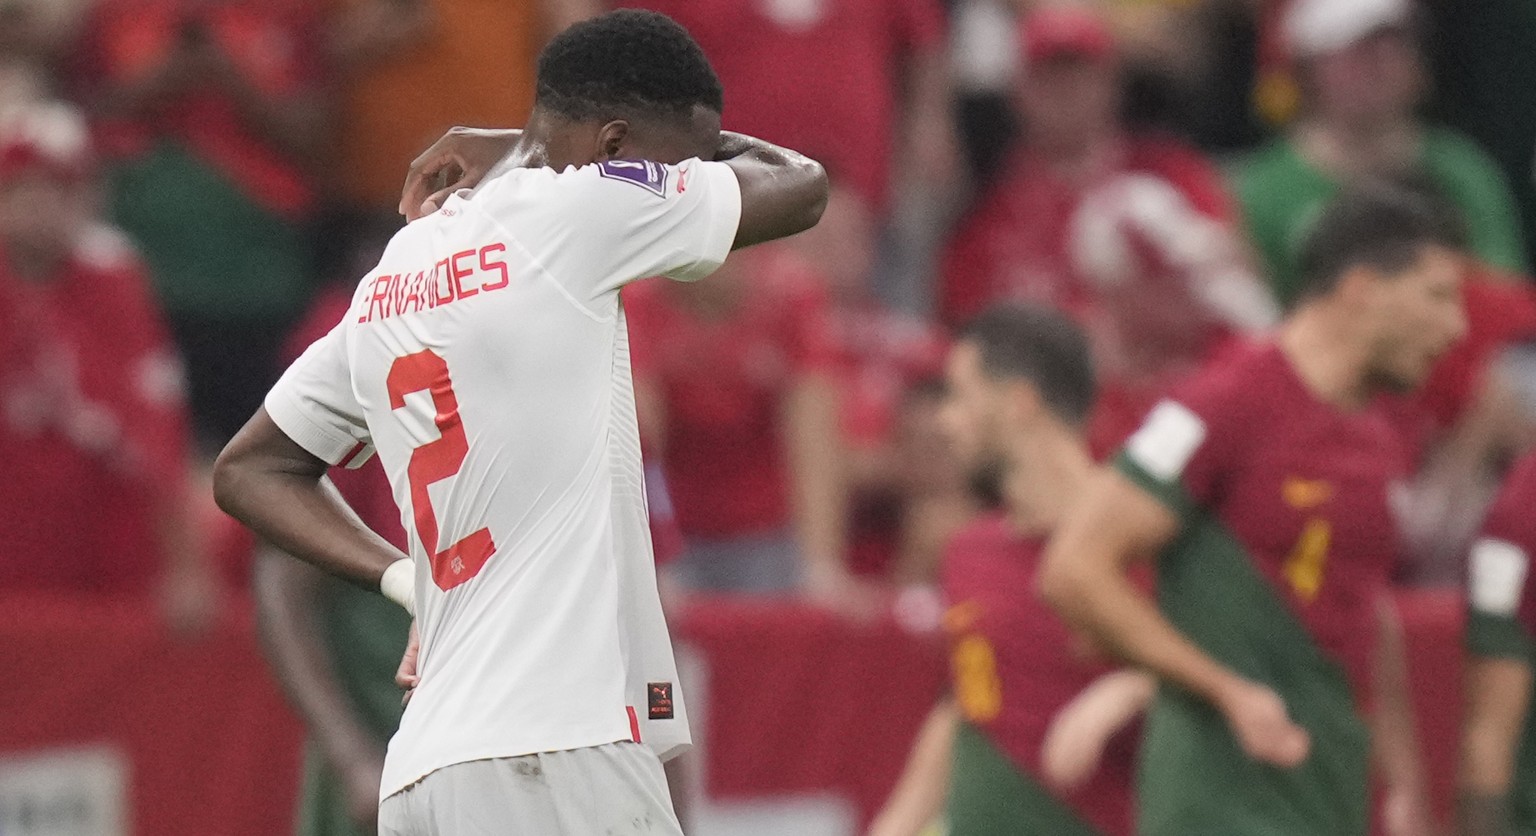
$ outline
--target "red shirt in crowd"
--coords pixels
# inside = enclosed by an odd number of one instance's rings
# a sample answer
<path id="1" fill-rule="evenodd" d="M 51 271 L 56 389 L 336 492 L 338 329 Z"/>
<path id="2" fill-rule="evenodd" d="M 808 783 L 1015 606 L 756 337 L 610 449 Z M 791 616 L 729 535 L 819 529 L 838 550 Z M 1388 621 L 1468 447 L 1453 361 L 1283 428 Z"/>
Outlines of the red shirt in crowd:
<path id="1" fill-rule="evenodd" d="M 796 149 L 822 161 L 839 181 L 853 187 L 874 206 L 883 205 L 897 125 L 903 54 L 937 48 L 943 40 L 942 6 L 935 0 L 624 0 L 625 5 L 643 6 L 667 14 L 689 30 L 711 61 L 726 90 L 723 126 Z"/>
<path id="2" fill-rule="evenodd" d="M 146 592 L 161 573 L 160 532 L 167 498 L 183 496 L 188 458 L 189 434 L 181 364 L 151 296 L 147 279 L 128 243 L 116 233 L 99 227 L 84 235 L 68 262 L 44 284 L 13 276 L 0 252 L 0 459 L 7 463 L 0 485 L 0 588 L 133 594 Z"/>
<path id="3" fill-rule="evenodd" d="M 1232 334 L 1234 313 L 1220 312 L 1200 299 L 1199 288 L 1216 281 L 1241 282 L 1246 269 L 1234 230 L 1232 205 L 1218 170 L 1194 150 L 1172 139 L 1129 135 L 1095 173 L 1069 181 L 1027 147 L 1017 154 L 1008 169 L 961 225 L 946 251 L 939 293 L 941 319 L 955 328 L 1000 300 L 1046 304 L 1071 314 L 1090 334 L 1102 392 L 1091 433 L 1093 450 L 1101 455 L 1115 448 L 1168 386 L 1216 354 Z M 1255 304 L 1270 304 L 1257 283 L 1251 293 Z"/>
<path id="4" fill-rule="evenodd" d="M 829 344 L 836 357 L 841 403 L 841 426 L 844 440 L 856 449 L 880 449 L 897 441 L 904 401 L 914 384 L 940 377 L 948 341 L 940 329 L 931 324 L 874 305 L 835 308 L 829 317 Z M 853 496 L 848 565 L 856 574 L 876 576 L 886 574 L 898 551 L 902 520 L 901 495 L 863 494 Z"/>
<path id="5" fill-rule="evenodd" d="M 188 44 L 209 43 L 225 55 L 243 82 L 267 97 L 287 97 L 316 86 L 322 76 L 317 39 L 324 31 L 319 4 L 295 0 L 264 0 L 260 2 L 215 2 L 180 0 L 105 0 L 97 4 L 81 56 L 84 81 L 129 84 L 152 77 L 170 56 Z M 103 125 L 100 141 L 111 156 L 141 156 L 163 137 L 174 137 L 230 179 L 258 203 L 281 215 L 295 216 L 309 209 L 316 194 L 310 177 L 275 146 L 248 129 L 237 102 L 211 88 L 181 95 L 168 102 L 154 120 L 117 120 Z"/>
<path id="6" fill-rule="evenodd" d="M 1243 547 L 1257 569 L 1325 653 L 1339 663 L 1362 698 L 1368 696 L 1370 661 L 1378 632 L 1375 607 L 1398 560 L 1400 537 L 1391 497 L 1409 473 L 1400 435 L 1378 409 L 1346 412 L 1318 399 L 1305 385 L 1279 347 L 1268 343 L 1242 347 L 1176 389 L 1171 398 L 1204 426 L 1179 480 L 1189 499 L 1221 521 Z M 1175 417 L 1153 412 L 1146 430 L 1157 436 L 1159 420 Z"/>
<path id="7" fill-rule="evenodd" d="M 1079 642 L 1056 613 L 1032 592 L 1045 543 L 1013 533 L 1006 518 L 995 514 L 978 519 L 952 539 L 943 558 L 941 581 L 946 610 L 943 623 L 950 638 L 954 695 L 964 716 L 981 730 L 1023 773 L 1040 779 L 1042 748 L 1053 718 L 1099 676 L 1112 669 L 1086 658 Z M 1107 836 L 1128 836 L 1132 831 L 1132 793 L 1135 758 L 1133 733 L 1115 736 L 1090 780 L 1060 799 Z"/>
<path id="8" fill-rule="evenodd" d="M 781 433 L 784 400 L 799 377 L 831 366 L 825 342 L 826 297 L 813 277 L 784 254 L 762 250 L 733 255 L 734 268 L 704 281 L 733 283 L 731 288 L 710 287 L 709 291 L 735 294 L 724 312 L 706 317 L 688 298 L 698 289 L 656 279 L 625 289 L 624 301 L 636 386 L 653 386 L 665 403 L 664 467 L 679 529 L 688 538 L 727 538 L 780 531 L 790 524 L 789 483 Z"/>

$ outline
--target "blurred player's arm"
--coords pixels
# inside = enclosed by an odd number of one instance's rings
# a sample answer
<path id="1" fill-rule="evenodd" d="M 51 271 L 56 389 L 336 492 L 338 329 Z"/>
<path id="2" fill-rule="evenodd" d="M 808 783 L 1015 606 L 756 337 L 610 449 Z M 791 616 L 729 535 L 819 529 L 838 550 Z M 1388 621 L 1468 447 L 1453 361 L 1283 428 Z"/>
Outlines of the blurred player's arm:
<path id="1" fill-rule="evenodd" d="M 1217 662 L 1172 626 L 1148 596 L 1132 583 L 1126 573 L 1133 559 L 1158 553 L 1179 532 L 1179 520 L 1168 507 L 1118 473 L 1105 469 L 1096 475 L 1083 500 L 1068 514 L 1048 547 L 1039 579 L 1039 592 L 1068 621 L 1110 647 L 1128 661 L 1205 700 L 1222 712 L 1243 750 L 1254 759 L 1283 766 L 1300 764 L 1310 747 L 1306 732 L 1290 721 L 1283 701 L 1271 689 L 1246 679 Z"/>
<path id="2" fill-rule="evenodd" d="M 1514 777 L 1518 748 L 1522 739 L 1530 698 L 1532 675 L 1528 660 L 1468 655 L 1466 664 L 1464 688 L 1464 715 L 1458 778 L 1458 835 L 1463 836 L 1507 836 L 1511 831 L 1509 794 Z"/>
<path id="3" fill-rule="evenodd" d="M 1105 749 L 1111 740 L 1146 710 L 1156 692 L 1156 681 L 1150 674 L 1136 670 L 1120 670 L 1103 675 L 1091 683 L 1053 717 L 1042 746 L 1041 763 L 1043 776 L 1052 787 L 1065 792 L 1073 791 L 1092 777 L 1100 765 Z"/>
<path id="4" fill-rule="evenodd" d="M 785 454 L 788 465 L 795 526 L 802 559 L 808 593 L 830 603 L 846 602 L 849 574 L 845 563 L 847 548 L 848 491 L 845 479 L 838 409 L 839 403 L 834 383 L 828 375 L 814 372 L 800 376 L 787 395 L 783 408 Z"/>
<path id="5" fill-rule="evenodd" d="M 331 484 L 323 478 L 329 465 L 303 448 L 280 429 L 263 406 L 222 452 L 214 467 L 214 497 L 222 509 L 286 553 L 370 590 L 379 590 L 386 571 L 407 557 L 361 523 Z"/>
<path id="6" fill-rule="evenodd" d="M 200 505 L 193 497 L 188 478 L 180 478 L 157 492 L 155 527 L 163 563 L 163 577 L 160 592 L 166 619 L 172 629 L 184 635 L 196 635 L 207 629 L 218 617 L 223 590 L 205 538 L 205 529 L 198 512 Z"/>
<path id="7" fill-rule="evenodd" d="M 370 826 L 376 813 L 384 749 L 358 717 L 334 673 L 335 661 L 320 637 L 324 632 L 318 616 L 318 596 L 323 577 L 318 569 L 264 546 L 256 558 L 254 585 L 257 621 L 266 655 L 290 701 L 306 725 L 307 732 L 342 782 L 348 813 L 360 826 Z"/>
<path id="8" fill-rule="evenodd" d="M 1498 469 L 1498 463 L 1519 455 L 1531 443 L 1532 409 L 1520 381 L 1530 354 L 1525 351 L 1508 352 L 1488 365 L 1470 405 L 1429 453 L 1412 484 L 1412 512 L 1404 515 L 1404 534 L 1410 554 L 1429 573 L 1444 565 L 1446 554 L 1461 558 L 1460 550 L 1472 539 L 1483 509 L 1478 503 L 1468 503 L 1467 497 L 1480 495 L 1487 489 L 1489 472 Z"/>
<path id="9" fill-rule="evenodd" d="M 211 626 L 218 618 L 223 588 L 206 541 L 203 520 L 207 491 L 194 494 L 202 475 L 192 463 L 190 422 L 184 368 L 145 274 L 125 248 L 120 254 L 123 265 L 140 274 L 119 286 L 123 292 L 110 300 L 126 326 L 114 347 L 126 370 L 113 381 L 118 390 L 112 401 L 123 405 L 115 411 L 122 434 L 116 453 L 137 478 L 138 489 L 150 498 L 153 528 L 160 559 L 159 599 L 168 625 L 183 637 L 199 634 Z M 114 236 L 105 240 L 121 244 Z"/>
<path id="10" fill-rule="evenodd" d="M 1376 698 L 1371 718 L 1373 754 L 1384 784 L 1385 791 L 1383 823 L 1388 836 L 1425 836 L 1429 831 L 1431 815 L 1428 805 L 1428 791 L 1409 688 L 1407 658 L 1402 626 L 1394 603 L 1384 595 L 1377 605 L 1379 632 L 1373 673 Z"/>
<path id="11" fill-rule="evenodd" d="M 958 709 L 953 699 L 947 697 L 935 706 L 920 729 L 904 769 L 885 805 L 870 825 L 868 836 L 918 836 L 942 814 L 950 783 L 953 745 L 960 717 Z"/>

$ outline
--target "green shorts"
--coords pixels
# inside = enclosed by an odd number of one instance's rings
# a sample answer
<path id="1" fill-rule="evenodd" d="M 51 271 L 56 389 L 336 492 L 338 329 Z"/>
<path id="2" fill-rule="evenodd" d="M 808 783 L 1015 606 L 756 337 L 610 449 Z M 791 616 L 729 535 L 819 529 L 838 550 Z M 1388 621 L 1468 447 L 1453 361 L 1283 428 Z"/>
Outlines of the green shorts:
<path id="1" fill-rule="evenodd" d="M 957 732 L 953 749 L 951 786 L 946 814 L 950 836 L 1102 836 L 1099 832 L 1044 788 L 1036 779 L 1023 773 L 979 730 L 963 721 Z"/>

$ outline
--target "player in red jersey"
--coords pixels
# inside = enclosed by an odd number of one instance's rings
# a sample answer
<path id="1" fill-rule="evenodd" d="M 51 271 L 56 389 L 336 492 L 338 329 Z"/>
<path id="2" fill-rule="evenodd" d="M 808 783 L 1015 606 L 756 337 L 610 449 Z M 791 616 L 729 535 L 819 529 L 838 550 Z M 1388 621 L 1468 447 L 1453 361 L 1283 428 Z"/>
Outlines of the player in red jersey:
<path id="1" fill-rule="evenodd" d="M 1159 405 L 1062 526 L 1046 558 L 1041 590 L 1069 619 L 1166 683 L 1149 718 L 1139 790 L 1140 831 L 1144 834 L 1366 833 L 1369 765 L 1374 749 L 1388 781 L 1393 833 L 1423 833 L 1426 821 L 1399 655 L 1394 642 L 1377 646 L 1378 627 L 1389 622 L 1384 595 L 1400 542 L 1392 503 L 1408 471 L 1402 441 L 1373 405 L 1382 391 L 1411 389 L 1423 383 L 1438 357 L 1465 332 L 1458 243 L 1431 205 L 1409 192 L 1376 186 L 1347 194 L 1326 210 L 1302 248 L 1310 289 L 1271 343 L 1253 346 L 1215 364 Z M 1155 604 L 1125 578 L 1133 560 L 1157 555 L 1158 600 Z"/>
<path id="2" fill-rule="evenodd" d="M 964 330 L 948 359 L 945 422 L 957 451 L 975 473 L 1002 473 L 1007 512 L 980 517 L 949 544 L 942 569 L 946 627 L 952 647 L 953 696 L 936 708 L 911 759 L 907 774 L 873 831 L 881 836 L 917 833 L 938 811 L 948 785 L 947 825 L 954 836 L 1029 833 L 1075 836 L 1130 834 L 1132 754 L 1129 741 L 1114 734 L 1138 714 L 1152 694 L 1151 680 L 1141 674 L 1115 671 L 1093 658 L 1057 615 L 1032 593 L 1044 542 L 1087 485 L 1094 467 L 1081 431 L 1094 402 L 1093 376 L 1084 335 L 1063 316 L 1043 309 L 1008 306 L 988 310 Z"/>
<path id="3" fill-rule="evenodd" d="M 1536 454 L 1529 454 L 1512 469 L 1470 552 L 1468 570 L 1468 621 L 1466 637 L 1465 707 L 1459 778 L 1459 831 L 1463 836 L 1502 836 L 1528 833 L 1536 829 L 1536 728 L 1530 721 L 1531 684 L 1536 632 L 1536 574 L 1531 573 L 1530 560 L 1536 548 Z"/>

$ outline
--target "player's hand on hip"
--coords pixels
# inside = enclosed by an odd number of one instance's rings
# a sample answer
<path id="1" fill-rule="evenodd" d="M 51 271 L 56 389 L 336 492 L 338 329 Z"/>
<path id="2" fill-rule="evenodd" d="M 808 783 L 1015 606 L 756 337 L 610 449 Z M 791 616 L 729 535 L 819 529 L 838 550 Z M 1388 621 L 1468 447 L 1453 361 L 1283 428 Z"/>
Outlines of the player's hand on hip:
<path id="1" fill-rule="evenodd" d="M 399 211 L 409 222 L 435 212 L 452 192 L 475 187 L 514 148 L 523 133 L 519 130 L 454 127 L 411 163 L 403 190 Z"/>
<path id="2" fill-rule="evenodd" d="M 1221 699 L 1219 706 L 1242 749 L 1251 759 L 1282 768 L 1297 767 L 1305 761 L 1310 751 L 1310 737 L 1306 730 L 1291 720 L 1282 698 L 1270 688 L 1253 682 L 1243 681 L 1234 685 Z"/>
<path id="3" fill-rule="evenodd" d="M 420 641 L 418 629 L 414 619 L 410 627 L 407 647 L 403 655 L 395 676 L 395 683 L 406 692 L 402 695 L 402 705 L 408 704 L 420 680 L 418 672 L 418 664 L 420 648 Z"/>

